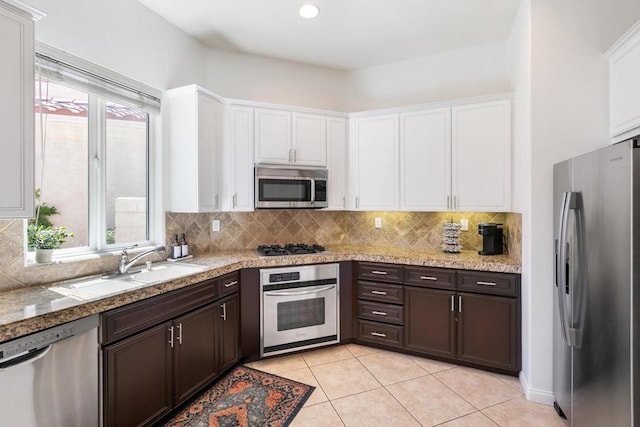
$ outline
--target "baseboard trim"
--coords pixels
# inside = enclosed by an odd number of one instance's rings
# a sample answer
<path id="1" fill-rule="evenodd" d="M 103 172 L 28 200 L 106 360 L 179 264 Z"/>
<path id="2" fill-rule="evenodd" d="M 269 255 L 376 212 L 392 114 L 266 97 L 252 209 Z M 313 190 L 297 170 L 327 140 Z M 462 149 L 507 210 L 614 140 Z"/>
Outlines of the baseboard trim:
<path id="1" fill-rule="evenodd" d="M 535 389 L 529 386 L 527 379 L 523 372 L 521 370 L 519 377 L 520 382 L 525 394 L 526 399 L 533 402 L 538 403 L 549 405 L 553 405 L 554 401 L 554 397 L 552 392 L 547 390 Z"/>

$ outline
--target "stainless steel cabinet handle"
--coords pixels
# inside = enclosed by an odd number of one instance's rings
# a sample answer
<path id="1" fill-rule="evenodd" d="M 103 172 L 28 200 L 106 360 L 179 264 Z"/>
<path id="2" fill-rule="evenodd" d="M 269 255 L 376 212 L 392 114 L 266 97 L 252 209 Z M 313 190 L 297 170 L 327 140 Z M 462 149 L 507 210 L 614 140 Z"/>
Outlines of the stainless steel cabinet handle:
<path id="1" fill-rule="evenodd" d="M 235 208 L 237 205 L 237 193 L 234 193 L 232 199 L 232 208 Z"/>
<path id="2" fill-rule="evenodd" d="M 224 304 L 221 304 L 221 307 L 223 312 L 221 316 L 225 321 L 227 320 L 226 315 L 226 303 L 222 303 Z"/>
<path id="3" fill-rule="evenodd" d="M 457 196 L 454 195 L 453 198 L 453 209 L 457 209 Z"/>
<path id="4" fill-rule="evenodd" d="M 455 311 L 454 304 L 454 295 L 451 295 L 451 311 L 453 312 Z"/>
<path id="5" fill-rule="evenodd" d="M 450 196 L 447 196 L 447 200 L 446 205 L 447 209 L 450 209 Z"/>
<path id="6" fill-rule="evenodd" d="M 387 292 L 382 291 L 372 290 L 371 293 L 377 295 L 387 295 Z"/>
<path id="7" fill-rule="evenodd" d="M 462 313 L 462 296 L 459 296 L 458 299 L 458 312 Z"/>
<path id="8" fill-rule="evenodd" d="M 215 209 L 218 209 L 219 208 L 219 204 L 218 200 L 219 198 L 217 194 L 215 196 Z"/>
<path id="9" fill-rule="evenodd" d="M 372 311 L 371 313 L 375 315 L 386 316 L 387 316 L 387 313 L 386 312 L 378 311 Z"/>
<path id="10" fill-rule="evenodd" d="M 175 347 L 174 346 L 174 328 L 172 325 L 169 329 L 170 335 L 170 340 L 168 341 L 170 345 L 171 348 Z"/>
<path id="11" fill-rule="evenodd" d="M 382 333 L 375 332 L 371 332 L 370 335 L 378 337 L 381 337 L 386 338 L 386 334 Z"/>
<path id="12" fill-rule="evenodd" d="M 342 207 L 346 207 L 346 197 L 342 197 Z"/>
<path id="13" fill-rule="evenodd" d="M 422 280 L 437 281 L 437 278 L 436 277 L 428 276 L 420 276 L 421 281 Z"/>
<path id="14" fill-rule="evenodd" d="M 373 270 L 371 273 L 375 275 L 386 275 L 389 274 L 385 271 L 381 271 Z"/>
<path id="15" fill-rule="evenodd" d="M 238 284 L 238 281 L 231 281 L 233 282 L 226 283 L 224 284 L 225 288 L 229 288 L 230 287 Z"/>
<path id="16" fill-rule="evenodd" d="M 496 286 L 496 283 L 494 282 L 477 281 L 478 286 L 479 285 L 490 286 Z"/>
<path id="17" fill-rule="evenodd" d="M 292 161 L 292 151 L 291 147 L 288 151 L 288 162 L 291 163 Z"/>
<path id="18" fill-rule="evenodd" d="M 297 155 L 296 151 L 298 150 L 294 149 L 293 150 L 293 162 L 295 165 L 296 161 L 296 153 Z"/>
<path id="19" fill-rule="evenodd" d="M 356 209 L 359 208 L 359 197 L 356 197 L 355 200 L 355 207 Z"/>
<path id="20" fill-rule="evenodd" d="M 183 328 L 181 322 L 178 326 L 178 343 L 181 344 L 182 344 L 182 330 Z"/>

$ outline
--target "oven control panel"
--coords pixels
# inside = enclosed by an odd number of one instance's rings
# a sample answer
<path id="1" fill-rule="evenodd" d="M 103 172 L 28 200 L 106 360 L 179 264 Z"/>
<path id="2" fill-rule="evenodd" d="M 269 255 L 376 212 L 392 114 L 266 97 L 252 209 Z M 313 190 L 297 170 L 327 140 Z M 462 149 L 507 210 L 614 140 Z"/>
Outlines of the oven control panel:
<path id="1" fill-rule="evenodd" d="M 296 271 L 297 272 L 281 273 L 274 273 L 269 275 L 269 283 L 283 282 L 294 281 L 299 281 L 300 279 L 300 273 Z"/>

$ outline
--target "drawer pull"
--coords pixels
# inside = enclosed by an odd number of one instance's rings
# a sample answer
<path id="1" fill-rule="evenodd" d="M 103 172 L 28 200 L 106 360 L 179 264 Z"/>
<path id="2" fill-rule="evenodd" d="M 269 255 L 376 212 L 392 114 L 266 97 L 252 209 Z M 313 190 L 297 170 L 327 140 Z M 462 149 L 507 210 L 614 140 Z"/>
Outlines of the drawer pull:
<path id="1" fill-rule="evenodd" d="M 371 293 L 375 295 L 387 295 L 387 292 L 382 291 L 372 290 Z"/>
<path id="2" fill-rule="evenodd" d="M 458 312 L 462 313 L 462 296 L 459 296 L 458 299 Z"/>
<path id="3" fill-rule="evenodd" d="M 174 346 L 174 328 L 172 325 L 170 328 L 169 326 L 170 338 L 168 342 L 169 343 L 171 348 L 175 347 Z"/>
<path id="4" fill-rule="evenodd" d="M 375 332 L 371 332 L 370 335 L 377 337 L 379 337 L 386 338 L 386 334 L 382 333 Z"/>
<path id="5" fill-rule="evenodd" d="M 227 288 L 238 284 L 238 281 L 231 281 L 233 282 L 226 283 L 224 284 L 225 288 Z"/>
<path id="6" fill-rule="evenodd" d="M 389 274 L 385 271 L 381 271 L 373 270 L 371 273 L 375 275 L 386 275 Z"/>
<path id="7" fill-rule="evenodd" d="M 454 295 L 451 295 L 451 311 L 453 312 L 455 311 L 454 304 Z"/>
<path id="8" fill-rule="evenodd" d="M 387 313 L 386 312 L 378 311 L 372 311 L 371 313 L 375 315 L 386 316 L 387 316 Z"/>
<path id="9" fill-rule="evenodd" d="M 478 286 L 479 285 L 490 286 L 496 286 L 496 283 L 494 282 L 477 281 Z"/>
<path id="10" fill-rule="evenodd" d="M 422 280 L 437 281 L 437 278 L 436 277 L 428 276 L 420 276 L 421 281 Z"/>

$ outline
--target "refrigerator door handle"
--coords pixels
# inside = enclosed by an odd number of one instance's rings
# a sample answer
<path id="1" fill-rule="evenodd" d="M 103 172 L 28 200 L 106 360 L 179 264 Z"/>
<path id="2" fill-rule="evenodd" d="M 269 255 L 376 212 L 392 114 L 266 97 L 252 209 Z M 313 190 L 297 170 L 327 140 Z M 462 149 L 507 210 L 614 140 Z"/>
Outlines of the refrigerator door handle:
<path id="1" fill-rule="evenodd" d="M 565 341 L 569 346 L 573 346 L 573 341 L 570 336 L 569 332 L 567 310 L 568 312 L 567 301 L 567 296 L 571 296 L 569 285 L 568 274 L 569 273 L 568 256 L 570 249 L 567 236 L 568 228 L 571 193 L 566 191 L 563 195 L 562 208 L 560 214 L 560 232 L 557 249 L 559 253 L 557 258 L 558 266 L 557 270 L 558 274 L 557 280 L 558 284 L 557 290 L 559 313 L 562 334 Z"/>
<path id="2" fill-rule="evenodd" d="M 569 330 L 572 337 L 574 347 L 581 347 L 586 301 L 587 281 L 586 231 L 585 226 L 584 210 L 581 193 L 574 193 L 574 202 L 571 207 L 575 215 L 575 228 L 577 240 L 576 244 L 577 256 L 577 266 L 572 273 L 575 273 L 572 300 L 572 316 L 569 327 Z"/>

